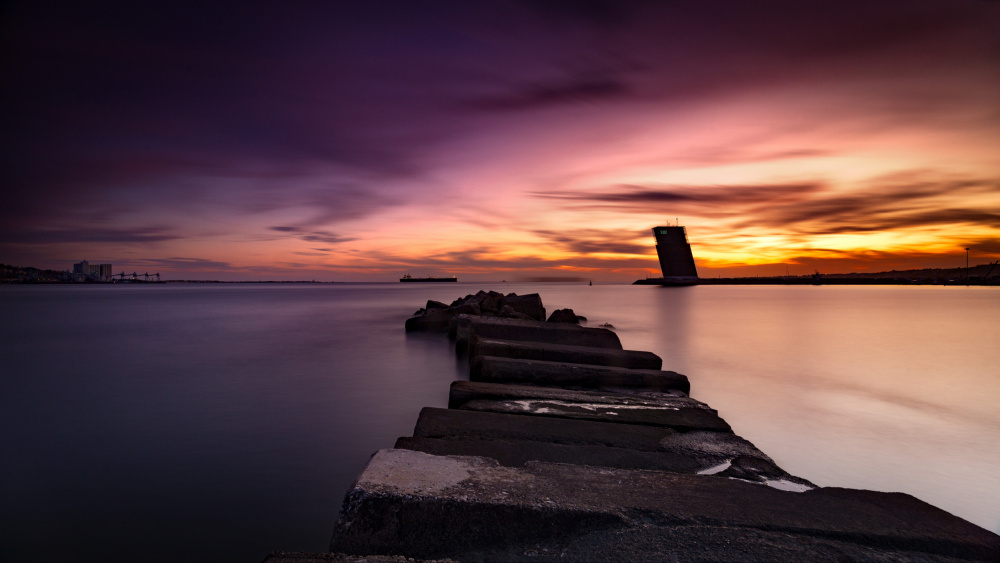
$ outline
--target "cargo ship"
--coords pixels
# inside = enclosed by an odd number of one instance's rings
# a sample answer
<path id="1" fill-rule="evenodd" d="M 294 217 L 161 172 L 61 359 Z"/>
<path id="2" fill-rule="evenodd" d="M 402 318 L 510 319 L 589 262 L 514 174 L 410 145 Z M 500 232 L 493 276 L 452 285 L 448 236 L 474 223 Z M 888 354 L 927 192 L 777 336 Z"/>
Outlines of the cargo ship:
<path id="1" fill-rule="evenodd" d="M 400 282 L 457 282 L 457 277 L 454 276 L 449 278 L 427 277 L 417 278 L 411 276 L 408 274 L 399 279 Z"/>

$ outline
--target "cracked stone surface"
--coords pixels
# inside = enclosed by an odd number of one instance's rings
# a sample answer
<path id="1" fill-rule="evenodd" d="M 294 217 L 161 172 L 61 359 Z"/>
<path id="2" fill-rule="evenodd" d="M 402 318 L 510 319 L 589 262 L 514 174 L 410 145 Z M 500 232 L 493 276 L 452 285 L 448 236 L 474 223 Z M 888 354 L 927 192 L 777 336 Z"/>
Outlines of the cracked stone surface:
<path id="1" fill-rule="evenodd" d="M 436 456 L 410 450 L 382 450 L 374 455 L 356 484 L 348 494 L 330 550 L 338 552 L 484 560 L 527 559 L 544 552 L 555 558 L 562 554 L 606 554 L 613 559 L 677 560 L 671 553 L 681 553 L 683 560 L 708 547 L 712 560 L 747 560 L 746 552 L 771 553 L 776 559 L 791 560 L 812 552 L 885 560 L 995 560 L 1000 554 L 1000 537 L 908 495 L 821 487 L 795 493 L 736 479 L 641 470 L 629 470 L 533 462 L 522 468 L 502 467 L 494 461 L 476 457 Z M 691 536 L 683 546 L 670 539 L 686 534 Z"/>

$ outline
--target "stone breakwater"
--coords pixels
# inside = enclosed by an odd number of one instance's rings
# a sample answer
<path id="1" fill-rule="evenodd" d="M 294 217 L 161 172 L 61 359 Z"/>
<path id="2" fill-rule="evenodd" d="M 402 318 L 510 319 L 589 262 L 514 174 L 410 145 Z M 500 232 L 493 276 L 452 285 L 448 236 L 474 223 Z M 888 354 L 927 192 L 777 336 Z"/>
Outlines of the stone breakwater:
<path id="1" fill-rule="evenodd" d="M 451 383 L 448 409 L 423 408 L 411 436 L 398 438 L 395 448 L 376 452 L 345 498 L 328 554 L 272 554 L 268 561 L 391 561 L 409 558 L 472 561 L 566 560 L 749 561 L 1000 561 L 1000 537 L 908 495 L 818 486 L 788 473 L 745 438 L 738 436 L 713 408 L 690 397 L 691 386 L 687 376 L 662 369 L 662 359 L 648 352 L 625 350 L 613 330 L 581 326 L 574 312 L 563 309 L 546 320 L 540 297 L 480 292 L 447 305 L 431 302 L 406 322 L 406 329 L 447 331 L 470 364 L 470 380 Z"/>

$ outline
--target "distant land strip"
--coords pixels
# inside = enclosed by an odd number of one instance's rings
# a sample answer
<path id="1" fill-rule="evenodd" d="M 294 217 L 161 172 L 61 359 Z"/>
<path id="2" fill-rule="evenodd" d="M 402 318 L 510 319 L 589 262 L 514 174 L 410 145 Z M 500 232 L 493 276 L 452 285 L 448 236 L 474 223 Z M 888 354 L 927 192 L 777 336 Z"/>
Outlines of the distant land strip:
<path id="1" fill-rule="evenodd" d="M 896 284 L 969 285 L 1000 286 L 1000 264 L 988 263 L 964 268 L 938 268 L 831 274 L 817 274 L 801 276 L 751 276 L 727 278 L 698 278 L 697 285 L 756 285 L 760 284 L 775 285 L 892 285 Z M 74 281 L 72 272 L 0 264 L 0 283 L 9 284 L 116 283 L 122 282 Z M 208 280 L 165 280 L 161 282 L 150 282 L 138 281 L 138 283 L 281 283 L 304 284 L 336 284 L 349 282 L 337 281 L 324 282 L 313 280 L 284 281 L 266 280 L 230 281 Z M 650 277 L 634 281 L 633 285 L 672 285 L 661 278 Z M 558 281 L 562 282 L 573 281 L 585 282 L 588 278 L 569 279 L 563 278 L 533 278 L 525 281 L 535 282 Z M 130 279 L 124 283 L 136 283 Z"/>
<path id="2" fill-rule="evenodd" d="M 146 284 L 210 283 L 212 284 L 229 283 L 308 284 L 341 284 L 349 282 L 337 281 L 295 280 L 255 280 L 233 281 L 207 280 L 177 280 L 147 281 L 143 279 L 126 278 L 122 280 L 98 280 L 86 278 L 82 280 L 74 279 L 74 274 L 68 271 L 12 266 L 0 263 L 0 283 L 9 284 Z"/>
<path id="3" fill-rule="evenodd" d="M 699 278 L 695 281 L 675 282 L 668 278 L 646 278 L 635 281 L 632 285 L 871 285 L 982 285 L 995 286 L 1000 285 L 1000 267 L 995 262 L 966 268 L 941 268 L 838 274 L 818 274 L 799 276 L 754 276 L 727 278 Z"/>

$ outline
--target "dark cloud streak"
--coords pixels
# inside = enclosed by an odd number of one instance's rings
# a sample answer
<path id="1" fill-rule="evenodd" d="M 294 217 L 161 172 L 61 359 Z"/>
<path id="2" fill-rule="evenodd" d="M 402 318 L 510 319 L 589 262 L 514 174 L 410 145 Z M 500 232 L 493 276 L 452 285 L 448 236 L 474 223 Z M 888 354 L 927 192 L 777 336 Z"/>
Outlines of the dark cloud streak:
<path id="1" fill-rule="evenodd" d="M 607 77 L 600 78 L 580 78 L 557 83 L 526 86 L 505 95 L 485 98 L 472 101 L 468 104 L 471 108 L 490 112 L 495 111 L 518 111 L 562 105 L 569 103 L 591 103 L 626 98 L 631 92 L 629 87 L 624 81 Z"/>
<path id="2" fill-rule="evenodd" d="M 331 244 L 336 244 L 358 240 L 355 238 L 342 236 L 328 231 L 316 230 L 308 230 L 300 227 L 286 226 L 274 226 L 271 230 L 288 234 L 304 241 L 311 242 L 317 242 Z"/>
<path id="3" fill-rule="evenodd" d="M 664 203 L 677 203 L 681 202 L 694 203 L 731 205 L 765 203 L 787 200 L 796 200 L 824 189 L 824 183 L 811 183 L 768 185 L 726 186 L 677 186 L 655 187 L 632 185 L 620 185 L 613 191 L 576 193 L 554 192 L 534 192 L 533 195 L 539 198 L 578 202 L 627 206 Z M 644 206 L 639 209 L 649 209 Z"/>
<path id="4" fill-rule="evenodd" d="M 571 234 L 559 231 L 535 230 L 533 233 L 561 250 L 583 255 L 598 254 L 647 255 L 651 253 L 652 249 L 648 243 L 649 232 L 586 230 L 574 230 Z"/>
<path id="5" fill-rule="evenodd" d="M 985 199 L 981 210 L 949 206 L 949 199 L 964 194 L 1000 193 L 1000 180 L 890 183 L 874 181 L 863 189 L 846 195 L 837 194 L 804 199 L 793 204 L 775 206 L 759 209 L 751 221 L 737 224 L 737 228 L 753 225 L 787 229 L 800 233 L 813 235 L 886 231 L 924 226 L 970 224 L 993 228 L 1000 226 L 1000 204 L 995 198 L 991 208 Z"/>
<path id="6" fill-rule="evenodd" d="M 4 244 L 22 244 L 43 245 L 65 243 L 87 242 L 98 243 L 116 242 L 131 243 L 153 243 L 180 239 L 185 238 L 165 228 L 130 229 L 122 228 L 64 228 L 49 230 L 0 229 L 0 237 Z"/>
<path id="7" fill-rule="evenodd" d="M 595 208 L 613 209 L 622 212 L 647 214 L 661 207 L 666 211 L 709 217 L 739 217 L 744 218 L 730 225 L 734 229 L 769 228 L 802 234 L 817 235 L 887 231 L 923 226 L 969 224 L 993 228 L 1000 226 L 1000 202 L 994 196 L 992 205 L 980 196 L 1000 193 L 1000 179 L 931 180 L 922 177 L 935 175 L 926 171 L 916 171 L 899 177 L 874 179 L 847 193 L 834 189 L 819 181 L 780 185 L 712 186 L 649 186 L 621 185 L 611 190 L 576 193 L 550 192 L 534 192 L 534 197 L 557 200 L 590 209 Z M 975 209 L 948 204 L 958 196 L 977 196 L 984 206 Z M 588 247 L 587 242 L 577 241 L 581 253 Z"/>

